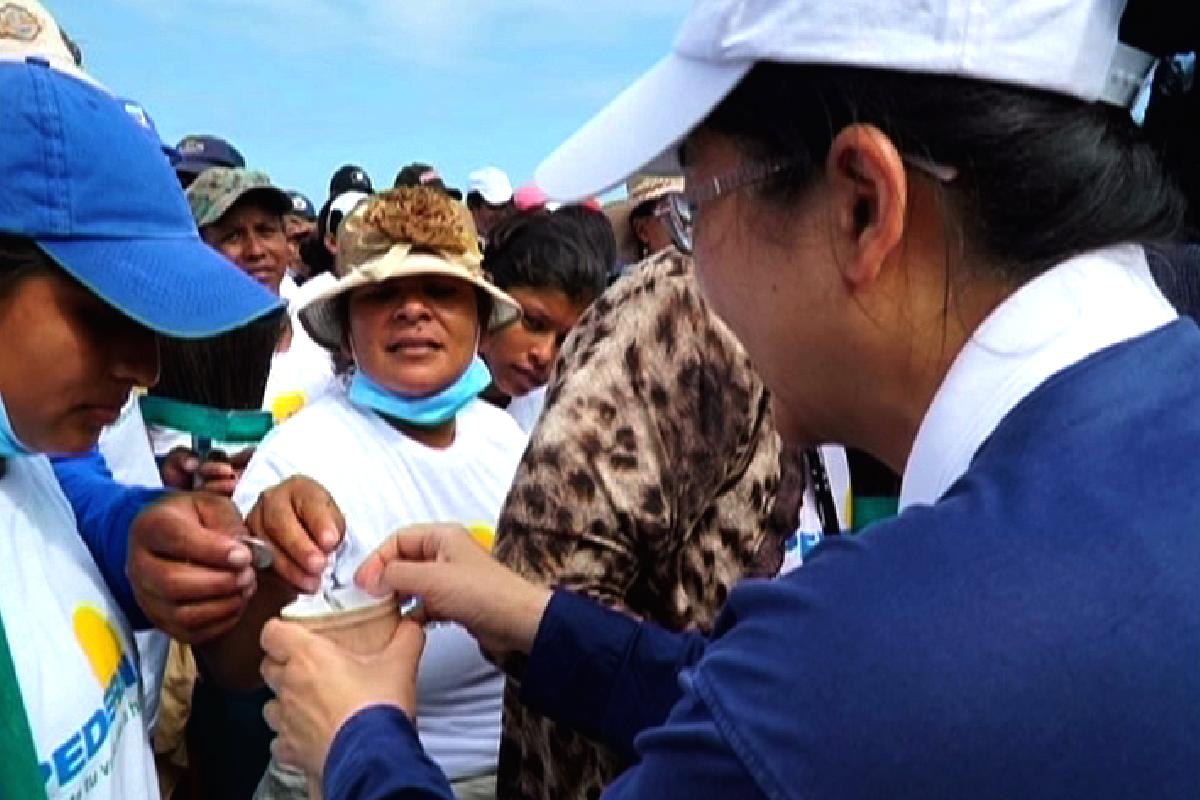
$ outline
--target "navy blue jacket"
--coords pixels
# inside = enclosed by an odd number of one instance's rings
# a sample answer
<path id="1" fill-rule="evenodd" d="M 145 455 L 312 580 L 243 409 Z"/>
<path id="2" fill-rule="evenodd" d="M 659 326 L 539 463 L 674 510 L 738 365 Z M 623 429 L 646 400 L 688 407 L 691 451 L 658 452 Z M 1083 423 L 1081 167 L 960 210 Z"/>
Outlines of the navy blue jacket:
<path id="1" fill-rule="evenodd" d="M 609 798 L 874 798 L 1162 800 L 1200 797 L 1200 331 L 1188 320 L 1101 352 L 1053 377 L 1015 407 L 976 454 L 967 472 L 936 505 L 912 508 L 853 539 L 826 540 L 800 569 L 775 581 L 748 581 L 733 592 L 710 638 L 666 633 L 560 592 L 547 609 L 523 682 L 524 702 L 623 749 L 636 763 L 606 791 Z M 375 707 L 356 714 L 339 732 L 327 761 L 323 790 L 329 800 L 452 797 L 445 780 L 421 750 L 411 724 L 395 709 Z"/>

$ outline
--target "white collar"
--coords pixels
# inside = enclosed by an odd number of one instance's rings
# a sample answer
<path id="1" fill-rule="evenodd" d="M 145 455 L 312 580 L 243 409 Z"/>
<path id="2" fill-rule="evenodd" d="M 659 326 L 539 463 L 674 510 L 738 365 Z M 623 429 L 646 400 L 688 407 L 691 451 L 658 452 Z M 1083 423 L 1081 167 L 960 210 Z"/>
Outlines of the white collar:
<path id="1" fill-rule="evenodd" d="M 1171 322 L 1178 315 L 1156 286 L 1149 270 L 1143 249 L 1137 245 L 1123 245 L 1078 256 L 1055 267 L 1024 286 L 998 306 L 980 326 L 956 358 L 928 410 L 913 445 L 903 477 L 899 506 L 901 510 L 911 505 L 935 503 L 967 469 L 973 456 L 1004 418 L 1020 402 L 1048 378 L 1107 347 L 1140 336 Z"/>

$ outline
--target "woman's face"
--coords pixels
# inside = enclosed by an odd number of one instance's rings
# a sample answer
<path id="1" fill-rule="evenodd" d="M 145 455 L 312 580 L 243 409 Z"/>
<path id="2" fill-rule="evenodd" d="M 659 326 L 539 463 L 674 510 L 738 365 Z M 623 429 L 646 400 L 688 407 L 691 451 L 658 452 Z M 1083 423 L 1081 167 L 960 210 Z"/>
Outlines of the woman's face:
<path id="1" fill-rule="evenodd" d="M 712 307 L 739 337 L 772 395 L 777 425 L 785 440 L 796 444 L 809 445 L 825 438 L 815 428 L 821 388 L 827 385 L 828 371 L 838 369 L 843 350 L 835 332 L 844 299 L 838 283 L 832 248 L 821 206 L 806 199 L 783 211 L 759 197 L 760 183 L 753 183 L 701 202 L 694 210 L 693 248 L 699 282 Z M 697 132 L 687 142 L 687 181 L 689 197 L 703 192 L 713 179 L 737 175 L 751 165 L 728 138 Z"/>
<path id="2" fill-rule="evenodd" d="M 496 387 L 508 397 L 521 397 L 547 383 L 563 342 L 586 308 L 584 304 L 574 302 L 557 288 L 511 287 L 507 291 L 522 307 L 522 318 L 515 323 L 484 337 L 481 352 L 489 367 Z"/>
<path id="3" fill-rule="evenodd" d="M 60 270 L 45 270 L 23 278 L 0 303 L 0 340 L 4 354 L 0 361 L 0 390 L 13 429 L 25 445 L 38 452 L 59 453 L 81 452 L 95 446 L 102 428 L 115 422 L 134 385 L 151 386 L 157 379 L 159 364 L 155 334 L 117 312 Z"/>
<path id="4" fill-rule="evenodd" d="M 378 383 L 398 394 L 411 397 L 423 397 L 439 393 L 463 374 L 475 356 L 480 330 L 478 302 L 475 288 L 468 282 L 447 276 L 422 275 L 397 278 L 355 289 L 349 297 L 350 344 L 357 367 Z"/>
<path id="5" fill-rule="evenodd" d="M 888 137 L 872 126 L 850 126 L 835 136 L 822 166 L 799 197 L 778 201 L 761 195 L 762 183 L 747 168 L 754 168 L 728 138 L 700 131 L 686 142 L 688 194 L 701 200 L 694 212 L 693 247 L 699 281 L 712 306 L 740 338 L 772 395 L 776 425 L 788 443 L 803 445 L 831 442 L 873 447 L 901 466 L 926 407 L 962 340 L 996 301 L 986 290 L 968 307 L 958 303 L 948 311 L 951 240 L 945 234 L 946 215 L 934 180 L 922 177 L 910 182 L 902 157 Z M 710 190 L 714 177 L 736 187 L 713 197 Z M 946 324 L 947 315 L 963 321 L 961 330 Z"/>

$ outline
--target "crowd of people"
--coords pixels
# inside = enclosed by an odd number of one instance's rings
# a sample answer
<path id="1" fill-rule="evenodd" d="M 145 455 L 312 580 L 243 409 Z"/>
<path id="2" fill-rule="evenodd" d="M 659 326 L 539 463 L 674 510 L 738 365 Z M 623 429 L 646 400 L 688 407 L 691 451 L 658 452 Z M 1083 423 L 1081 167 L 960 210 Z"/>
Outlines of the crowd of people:
<path id="1" fill-rule="evenodd" d="M 914 0 L 697 0 L 669 54 L 516 187 L 500 167 L 481 167 L 459 190 L 431 164 L 413 160 L 383 189 L 357 164 L 337 167 L 319 203 L 256 168 L 254 154 L 210 133 L 165 144 L 146 110 L 88 75 L 83 52 L 38 0 L 15 0 L 0 8 L 0 799 L 238 800 L 709 798 L 1191 798 L 1200 794 L 1200 284 L 1192 165 L 1178 128 L 1200 118 L 1192 32 L 1159 0 L 953 0 L 935 11 Z M 1150 96 L 1143 126 L 1130 111 Z"/>

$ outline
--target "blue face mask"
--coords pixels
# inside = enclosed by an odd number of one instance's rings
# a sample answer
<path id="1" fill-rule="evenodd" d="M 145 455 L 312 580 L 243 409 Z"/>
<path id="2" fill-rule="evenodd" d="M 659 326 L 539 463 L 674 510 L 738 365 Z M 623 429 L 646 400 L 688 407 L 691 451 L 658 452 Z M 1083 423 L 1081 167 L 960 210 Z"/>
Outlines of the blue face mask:
<path id="1" fill-rule="evenodd" d="M 464 406 L 479 396 L 492 382 L 490 371 L 477 355 L 465 372 L 452 384 L 440 392 L 427 397 L 411 398 L 399 395 L 383 387 L 360 370 L 356 370 L 351 380 L 347 396 L 351 403 L 409 424 L 424 427 L 434 427 L 451 421 Z"/>
<path id="2" fill-rule="evenodd" d="M 5 409 L 2 398 L 0 398 L 0 459 L 33 454 L 33 452 L 21 442 L 12 428 Z"/>

